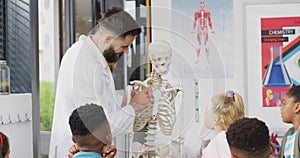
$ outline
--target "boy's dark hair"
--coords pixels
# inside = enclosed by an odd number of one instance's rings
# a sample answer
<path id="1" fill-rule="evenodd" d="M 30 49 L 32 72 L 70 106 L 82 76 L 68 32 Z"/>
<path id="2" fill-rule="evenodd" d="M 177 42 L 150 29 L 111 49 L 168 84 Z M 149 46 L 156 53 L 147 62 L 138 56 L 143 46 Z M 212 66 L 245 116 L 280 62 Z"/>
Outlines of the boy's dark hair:
<path id="1" fill-rule="evenodd" d="M 296 86 L 295 86 L 288 90 L 285 94 L 286 95 L 290 97 L 293 97 L 294 98 L 294 102 L 300 102 L 300 85 Z"/>
<path id="2" fill-rule="evenodd" d="M 104 28 L 113 32 L 119 37 L 124 38 L 128 35 L 138 36 L 141 32 L 141 29 L 139 25 L 137 23 L 131 16 L 128 12 L 124 11 L 122 8 L 116 7 L 112 7 L 114 8 L 108 9 L 108 10 L 99 21 L 99 25 L 98 23 L 97 28 L 98 31 L 99 27 L 104 27 Z"/>
<path id="3" fill-rule="evenodd" d="M 91 132 L 94 132 L 98 127 L 104 123 L 108 123 L 106 116 L 102 107 L 98 105 L 94 104 L 88 104 L 78 108 L 73 111 L 69 119 L 69 122 L 72 133 L 73 136 L 78 135 L 76 136 L 81 136 L 91 134 Z"/>
<path id="4" fill-rule="evenodd" d="M 264 122 L 259 120 L 256 118 L 244 118 L 239 120 L 238 120 L 232 124 L 231 125 L 226 133 L 228 143 L 230 147 L 235 149 L 241 151 L 247 155 L 258 158 L 263 157 L 270 154 L 270 145 L 269 132 L 268 128 Z"/>
<path id="5" fill-rule="evenodd" d="M 7 153 L 9 149 L 9 143 L 8 138 L 4 133 L 0 132 L 0 158 L 4 157 Z"/>

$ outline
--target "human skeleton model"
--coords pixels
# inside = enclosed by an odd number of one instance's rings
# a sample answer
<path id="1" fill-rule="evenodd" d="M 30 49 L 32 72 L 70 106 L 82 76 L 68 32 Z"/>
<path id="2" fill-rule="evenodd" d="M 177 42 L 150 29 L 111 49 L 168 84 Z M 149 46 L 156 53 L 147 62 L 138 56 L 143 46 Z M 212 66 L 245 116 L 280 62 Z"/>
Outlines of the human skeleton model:
<path id="1" fill-rule="evenodd" d="M 163 41 L 159 41 L 157 42 L 152 42 L 149 46 L 149 56 L 152 64 L 152 68 L 151 77 L 144 81 L 134 81 L 130 82 L 133 86 L 133 91 L 136 93 L 140 92 L 143 88 L 147 87 L 151 87 L 151 104 L 152 105 L 140 112 L 136 112 L 136 116 L 134 124 L 134 131 L 139 131 L 144 128 L 148 122 L 148 125 L 145 140 L 145 153 L 151 156 L 157 155 L 156 150 L 158 149 L 155 142 L 158 130 L 160 130 L 163 134 L 168 136 L 172 134 L 173 127 L 175 123 L 176 119 L 175 100 L 178 92 L 182 89 L 178 87 L 171 87 L 167 80 L 162 78 L 162 76 L 168 73 L 171 60 L 171 47 L 167 42 Z"/>
<path id="2" fill-rule="evenodd" d="M 210 31 L 213 36 L 214 32 L 212 28 L 212 24 L 210 16 L 210 12 L 204 9 L 205 5 L 204 1 L 201 1 L 200 4 L 200 10 L 194 13 L 194 17 L 193 30 L 195 30 L 196 28 L 197 39 L 199 46 L 199 48 L 197 48 L 197 57 L 196 64 L 198 64 L 198 62 L 202 45 L 204 45 L 204 47 L 207 60 L 209 56 L 208 41 L 208 33 L 209 29 Z"/>

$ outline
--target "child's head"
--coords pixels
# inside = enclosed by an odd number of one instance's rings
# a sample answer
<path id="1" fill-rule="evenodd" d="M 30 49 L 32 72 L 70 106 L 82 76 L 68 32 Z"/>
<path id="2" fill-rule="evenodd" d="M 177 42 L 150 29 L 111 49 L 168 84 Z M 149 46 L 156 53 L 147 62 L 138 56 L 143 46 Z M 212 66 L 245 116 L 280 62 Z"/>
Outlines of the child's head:
<path id="1" fill-rule="evenodd" d="M 3 158 L 9 158 L 10 151 L 10 147 L 8 138 L 4 133 L 0 132 L 0 157 Z"/>
<path id="2" fill-rule="evenodd" d="M 244 106 L 242 98 L 239 94 L 230 90 L 225 93 L 219 94 L 212 97 L 210 105 L 208 105 L 205 115 L 205 123 L 206 127 L 210 129 L 214 129 L 216 125 L 217 126 L 222 130 L 226 131 L 231 124 L 237 120 L 243 118 L 244 116 Z"/>
<path id="3" fill-rule="evenodd" d="M 255 118 L 244 118 L 235 122 L 229 127 L 227 133 L 226 131 L 227 141 L 228 142 L 231 152 L 232 156 L 235 158 L 268 158 L 271 153 L 271 147 L 268 128 L 264 122 L 259 120 Z"/>
<path id="4" fill-rule="evenodd" d="M 73 140 L 77 145 L 80 151 L 92 151 L 96 152 L 101 153 L 102 147 L 107 144 L 111 144 L 111 132 L 110 127 L 105 114 L 102 107 L 94 104 L 88 104 L 78 108 L 73 111 L 69 119 L 69 122 L 72 133 L 72 138 Z"/>
<path id="5" fill-rule="evenodd" d="M 295 86 L 293 87 L 287 91 L 283 97 L 282 101 L 281 112 L 283 122 L 289 123 L 293 123 L 298 120 L 299 120 L 300 116 L 300 86 Z"/>

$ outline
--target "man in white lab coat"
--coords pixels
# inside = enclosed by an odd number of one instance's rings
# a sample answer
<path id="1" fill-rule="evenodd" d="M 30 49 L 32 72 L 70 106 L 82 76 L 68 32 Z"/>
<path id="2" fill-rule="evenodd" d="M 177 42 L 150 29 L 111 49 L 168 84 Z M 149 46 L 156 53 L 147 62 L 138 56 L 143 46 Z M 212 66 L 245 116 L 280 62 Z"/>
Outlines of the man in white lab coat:
<path id="1" fill-rule="evenodd" d="M 68 119 L 72 111 L 76 108 L 83 105 L 92 103 L 102 105 L 107 116 L 112 130 L 112 136 L 115 137 L 132 131 L 135 114 L 135 111 L 140 111 L 150 105 L 150 101 L 149 88 L 144 89 L 143 91 L 137 94 L 131 94 L 129 105 L 121 106 L 121 101 L 116 98 L 114 82 L 110 69 L 114 68 L 120 56 L 128 51 L 128 46 L 132 43 L 136 36 L 140 34 L 141 30 L 135 20 L 126 12 L 118 8 L 113 8 L 106 13 L 97 26 L 95 33 L 90 36 L 81 35 L 78 41 L 71 46 L 67 51 L 62 60 L 59 72 L 57 84 L 53 123 L 50 145 L 49 158 L 58 158 L 67 157 L 68 149 L 72 146 L 71 132 L 68 125 Z"/>

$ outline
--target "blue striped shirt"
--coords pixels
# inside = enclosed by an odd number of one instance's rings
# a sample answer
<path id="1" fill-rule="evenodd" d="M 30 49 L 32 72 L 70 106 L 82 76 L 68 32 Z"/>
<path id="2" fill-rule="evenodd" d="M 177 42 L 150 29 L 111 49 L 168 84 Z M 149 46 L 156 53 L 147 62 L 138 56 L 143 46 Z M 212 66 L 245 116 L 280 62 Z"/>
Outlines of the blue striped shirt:
<path id="1" fill-rule="evenodd" d="M 295 138 L 297 131 L 294 132 L 294 133 L 288 136 L 287 135 L 287 139 L 284 149 L 284 154 L 285 158 L 294 158 L 294 154 L 293 156 L 294 150 L 294 146 Z"/>

